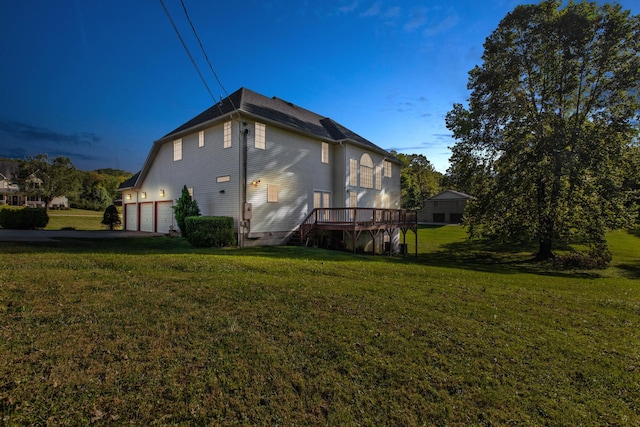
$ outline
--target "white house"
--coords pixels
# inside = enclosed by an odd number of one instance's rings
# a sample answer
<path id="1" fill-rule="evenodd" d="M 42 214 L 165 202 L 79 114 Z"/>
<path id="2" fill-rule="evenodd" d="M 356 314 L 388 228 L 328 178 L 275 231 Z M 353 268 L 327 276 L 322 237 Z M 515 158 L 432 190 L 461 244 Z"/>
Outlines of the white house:
<path id="1" fill-rule="evenodd" d="M 400 163 L 386 151 L 331 119 L 317 114 L 276 97 L 269 98 L 247 89 L 242 88 L 153 143 L 151 150 L 140 172 L 121 185 L 125 229 L 164 233 L 176 227 L 172 208 L 185 185 L 198 203 L 202 215 L 233 217 L 241 246 L 283 244 L 316 209 L 323 209 L 321 218 L 329 219 L 329 208 L 370 208 L 400 210 Z M 371 233 L 374 238 L 389 240 L 392 236 L 378 238 L 377 233 Z M 348 218 L 355 218 L 353 209 Z"/>

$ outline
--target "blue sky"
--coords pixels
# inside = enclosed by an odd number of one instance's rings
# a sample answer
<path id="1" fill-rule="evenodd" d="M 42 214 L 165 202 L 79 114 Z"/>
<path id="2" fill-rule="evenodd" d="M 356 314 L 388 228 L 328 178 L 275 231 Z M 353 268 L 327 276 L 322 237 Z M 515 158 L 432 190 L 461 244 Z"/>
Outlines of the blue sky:
<path id="1" fill-rule="evenodd" d="M 183 0 L 217 75 L 228 94 L 243 86 L 267 96 L 276 96 L 333 119 L 385 149 L 425 155 L 439 171 L 446 172 L 452 139 L 443 119 L 454 103 L 467 101 L 467 71 L 480 62 L 483 42 L 506 14 L 523 1 L 492 0 L 388 0 L 236 0 L 232 2 Z M 110 167 L 135 172 L 141 168 L 152 144 L 156 140 L 214 104 L 225 93 L 209 69 L 178 0 L 163 0 L 212 91 L 212 99 L 179 41 L 159 0 L 56 0 L 0 1 L 0 157 L 22 158 L 39 153 L 68 156 L 82 171 Z M 625 0 L 618 2 L 635 14 L 640 13 L 640 1 Z"/>

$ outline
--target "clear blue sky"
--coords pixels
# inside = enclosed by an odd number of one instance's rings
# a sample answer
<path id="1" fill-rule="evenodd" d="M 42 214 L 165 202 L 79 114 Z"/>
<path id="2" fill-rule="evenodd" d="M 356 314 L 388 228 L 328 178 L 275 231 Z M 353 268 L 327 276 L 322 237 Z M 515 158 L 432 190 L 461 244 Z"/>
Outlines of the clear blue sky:
<path id="1" fill-rule="evenodd" d="M 209 1 L 183 0 L 218 77 L 228 94 L 243 86 L 267 96 L 276 96 L 339 122 L 385 149 L 425 155 L 441 173 L 448 167 L 449 147 L 453 143 L 443 119 L 454 103 L 468 99 L 467 72 L 480 61 L 483 42 L 508 12 L 524 1 L 492 0 L 263 0 Z M 68 156 L 82 171 L 110 167 L 135 172 L 141 168 L 153 142 L 214 104 L 174 31 L 159 0 L 106 0 L 1 0 L 0 5 L 0 157 L 22 158 L 39 153 Z M 216 101 L 225 94 L 213 76 L 192 33 L 179 0 L 163 0 L 204 75 Z M 625 0 L 618 2 L 635 14 L 640 13 L 639 0 Z"/>

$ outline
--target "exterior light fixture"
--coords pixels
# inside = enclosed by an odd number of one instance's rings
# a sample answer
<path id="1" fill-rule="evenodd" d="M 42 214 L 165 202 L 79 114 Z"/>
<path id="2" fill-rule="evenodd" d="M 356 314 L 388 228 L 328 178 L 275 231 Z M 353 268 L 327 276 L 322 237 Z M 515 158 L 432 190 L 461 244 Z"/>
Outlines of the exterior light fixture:
<path id="1" fill-rule="evenodd" d="M 254 186 L 258 186 L 258 185 L 260 182 L 260 180 L 254 180 L 250 183 Z"/>
<path id="2" fill-rule="evenodd" d="M 141 194 L 141 198 L 144 199 L 146 199 L 146 192 L 142 192 Z"/>
<path id="3" fill-rule="evenodd" d="M 126 193 L 126 198 L 127 200 L 131 200 L 131 195 L 129 192 L 127 195 Z"/>
<path id="4" fill-rule="evenodd" d="M 163 189 L 161 189 L 159 193 L 160 195 L 160 197 L 164 197 L 165 195 L 165 190 Z"/>

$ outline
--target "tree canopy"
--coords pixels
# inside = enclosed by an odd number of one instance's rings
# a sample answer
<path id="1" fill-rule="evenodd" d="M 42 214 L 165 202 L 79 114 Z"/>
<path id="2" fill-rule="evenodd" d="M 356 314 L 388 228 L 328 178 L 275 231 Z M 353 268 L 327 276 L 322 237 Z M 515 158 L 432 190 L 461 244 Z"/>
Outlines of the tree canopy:
<path id="1" fill-rule="evenodd" d="M 401 206 L 405 209 L 421 209 L 424 201 L 428 198 L 439 192 L 441 187 L 442 174 L 436 170 L 429 160 L 424 155 L 418 154 L 403 154 L 392 151 L 392 155 L 402 162 L 401 175 Z"/>
<path id="2" fill-rule="evenodd" d="M 470 71 L 468 87 L 471 91 L 468 109 L 458 103 L 447 116 L 447 124 L 457 141 L 453 147 L 449 174 L 462 190 L 476 196 L 465 217 L 473 235 L 534 238 L 540 242 L 538 257 L 542 259 L 553 257 L 552 247 L 555 242 L 588 244 L 594 252 L 606 252 L 605 234 L 607 230 L 629 224 L 637 212 L 631 201 L 632 193 L 625 183 L 638 178 L 628 178 L 629 155 L 638 140 L 640 100 L 640 17 L 632 15 L 617 5 L 570 1 L 563 9 L 559 0 L 545 0 L 538 5 L 519 5 L 501 21 L 498 27 L 486 40 L 481 64 Z"/>
<path id="3" fill-rule="evenodd" d="M 70 159 L 66 157 L 57 157 L 51 160 L 46 153 L 37 155 L 20 161 L 19 166 L 17 181 L 21 189 L 27 196 L 40 198 L 48 209 L 50 203 L 55 197 L 64 196 L 77 191 L 80 185 L 75 173 L 76 170 Z"/>

